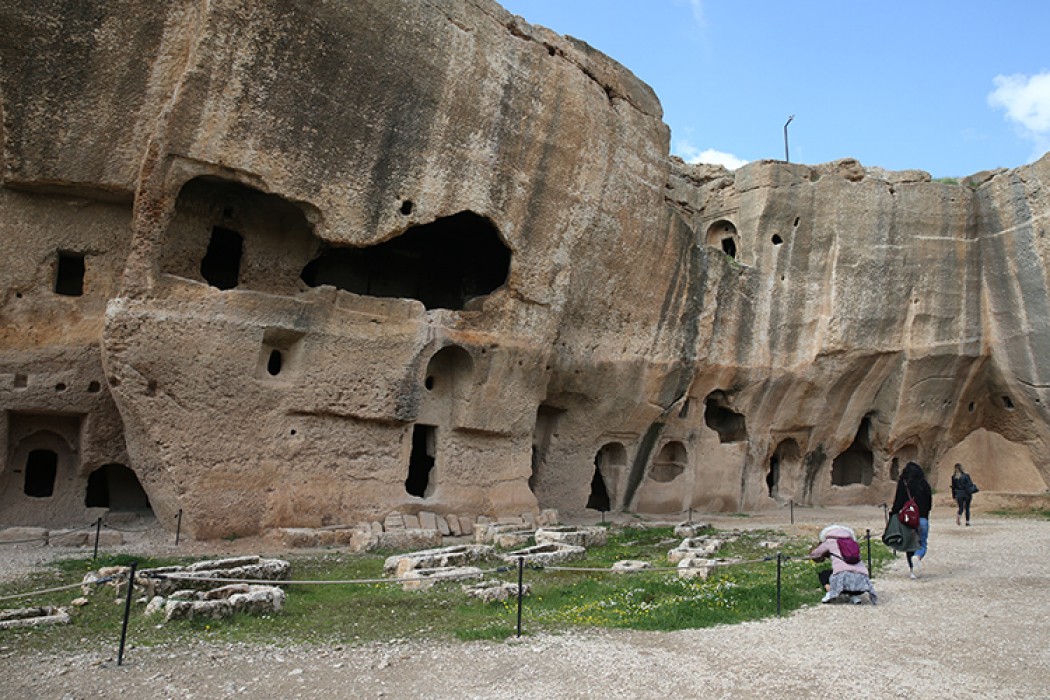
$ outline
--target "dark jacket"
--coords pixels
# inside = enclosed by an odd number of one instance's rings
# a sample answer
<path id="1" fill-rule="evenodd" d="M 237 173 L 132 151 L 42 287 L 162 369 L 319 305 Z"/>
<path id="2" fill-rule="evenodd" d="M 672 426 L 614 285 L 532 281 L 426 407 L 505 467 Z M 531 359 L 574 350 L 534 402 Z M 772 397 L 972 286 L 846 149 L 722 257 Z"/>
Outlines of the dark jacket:
<path id="1" fill-rule="evenodd" d="M 909 497 L 909 493 L 916 500 L 921 518 L 928 518 L 932 505 L 932 491 L 920 466 L 913 462 L 908 462 L 897 483 L 897 488 L 891 514 L 894 515 L 900 511 Z"/>
<path id="2" fill-rule="evenodd" d="M 963 472 L 961 475 L 953 475 L 951 485 L 954 500 L 965 500 L 972 499 L 972 480 L 968 473 Z"/>

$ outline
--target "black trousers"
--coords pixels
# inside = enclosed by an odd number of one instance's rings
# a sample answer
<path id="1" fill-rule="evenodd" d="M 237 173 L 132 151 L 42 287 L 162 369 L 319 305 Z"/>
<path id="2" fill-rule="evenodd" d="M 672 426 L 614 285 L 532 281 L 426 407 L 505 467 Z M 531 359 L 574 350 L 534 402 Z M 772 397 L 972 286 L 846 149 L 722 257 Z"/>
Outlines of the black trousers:
<path id="1" fill-rule="evenodd" d="M 965 512 L 965 518 L 966 522 L 970 522 L 970 509 L 972 496 L 968 495 L 967 496 L 958 498 L 957 499 L 958 508 L 957 515 L 961 515 Z"/>

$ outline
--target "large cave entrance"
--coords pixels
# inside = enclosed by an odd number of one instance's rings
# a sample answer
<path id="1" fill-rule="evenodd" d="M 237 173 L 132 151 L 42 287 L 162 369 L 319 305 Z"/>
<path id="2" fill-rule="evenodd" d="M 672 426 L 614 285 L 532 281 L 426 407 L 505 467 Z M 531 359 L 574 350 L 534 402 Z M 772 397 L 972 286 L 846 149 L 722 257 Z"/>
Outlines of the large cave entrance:
<path id="1" fill-rule="evenodd" d="M 874 457 L 870 442 L 870 417 L 865 417 L 861 422 L 853 442 L 848 449 L 834 459 L 832 466 L 832 484 L 838 486 L 857 484 L 871 485 L 874 471 Z"/>
<path id="2" fill-rule="evenodd" d="M 103 465 L 89 475 L 85 497 L 85 507 L 97 507 L 108 508 L 112 511 L 127 512 L 152 512 L 148 497 L 134 472 L 126 466 L 116 463 Z"/>
<path id="3" fill-rule="evenodd" d="M 470 300 L 490 294 L 506 282 L 512 253 L 503 242 L 495 225 L 488 219 L 468 210 L 427 224 L 412 227 L 396 238 L 367 248 L 327 247 L 302 270 L 301 279 L 310 286 L 329 285 L 357 294 L 381 297 L 418 299 L 429 309 L 463 309 Z"/>

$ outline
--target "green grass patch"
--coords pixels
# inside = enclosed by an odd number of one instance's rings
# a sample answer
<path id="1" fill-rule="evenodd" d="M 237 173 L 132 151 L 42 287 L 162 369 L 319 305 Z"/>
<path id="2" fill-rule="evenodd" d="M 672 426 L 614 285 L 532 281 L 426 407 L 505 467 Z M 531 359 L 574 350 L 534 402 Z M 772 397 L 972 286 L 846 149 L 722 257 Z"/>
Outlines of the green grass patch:
<path id="1" fill-rule="evenodd" d="M 1038 519 L 1045 520 L 1050 520 L 1050 509 L 1028 508 L 1026 509 L 998 509 L 989 511 L 990 514 L 1001 517 Z"/>
<path id="2" fill-rule="evenodd" d="M 675 630 L 739 622 L 776 615 L 776 552 L 782 553 L 780 610 L 785 613 L 820 600 L 821 594 L 815 571 L 826 566 L 803 558 L 813 544 L 774 530 L 706 533 L 727 541 L 717 555 L 751 562 L 718 568 L 706 579 L 683 579 L 673 571 L 645 571 L 629 574 L 607 573 L 612 563 L 625 559 L 648 561 L 655 567 L 669 567 L 666 553 L 680 542 L 671 528 L 611 528 L 607 545 L 589 549 L 586 558 L 571 567 L 602 569 L 599 573 L 526 568 L 523 580 L 532 588 L 523 605 L 523 633 L 565 632 L 581 628 L 624 628 L 644 630 Z M 425 591 L 406 591 L 390 583 L 290 585 L 284 610 L 265 616 L 240 616 L 224 621 L 199 620 L 161 624 L 160 617 L 145 618 L 142 604 L 135 604 L 127 632 L 130 646 L 185 644 L 196 640 L 274 644 L 357 644 L 401 638 L 500 640 L 516 634 L 517 600 L 485 603 L 466 597 L 458 583 L 439 584 Z M 0 633 L 8 643 L 31 648 L 74 649 L 95 645 L 117 649 L 124 606 L 112 587 L 102 586 L 91 593 L 89 605 L 71 610 L 75 620 L 72 625 L 8 630 Z M 384 554 L 332 553 L 290 556 L 294 581 L 339 581 L 383 578 Z M 139 569 L 188 561 L 126 556 L 61 561 L 23 581 L 0 585 L 0 596 L 79 582 L 87 572 L 103 566 L 139 563 Z M 3 601 L 2 607 L 27 607 L 31 605 L 66 605 L 81 592 L 75 589 L 17 601 Z M 880 542 L 872 542 L 872 559 L 876 573 L 893 555 Z M 516 566 L 504 566 L 504 570 L 489 576 L 512 582 L 517 580 Z M 499 562 L 481 566 L 493 570 Z"/>

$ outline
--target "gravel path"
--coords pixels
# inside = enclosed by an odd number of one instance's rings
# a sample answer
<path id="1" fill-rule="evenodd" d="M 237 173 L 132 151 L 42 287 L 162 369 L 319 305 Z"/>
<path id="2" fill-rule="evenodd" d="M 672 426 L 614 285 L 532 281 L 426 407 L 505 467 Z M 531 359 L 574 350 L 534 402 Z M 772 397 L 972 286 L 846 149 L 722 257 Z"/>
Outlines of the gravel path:
<path id="1" fill-rule="evenodd" d="M 528 637 L 503 643 L 437 644 L 400 640 L 363 647 L 283 648 L 202 644 L 179 648 L 129 649 L 122 667 L 115 666 L 112 644 L 68 657 L 21 651 L 4 644 L 0 631 L 0 698 L 78 699 L 147 696 L 154 698 L 662 698 L 839 697 L 866 698 L 1050 698 L 1050 598 L 1047 587 L 1050 521 L 978 518 L 972 528 L 957 527 L 945 511 L 932 521 L 931 547 L 921 579 L 910 580 L 902 557 L 876 580 L 880 606 L 816 605 L 780 619 L 673 633 L 614 631 Z M 801 515 L 813 524 L 843 521 L 861 529 L 880 525 L 869 509 L 808 511 Z M 762 518 L 715 521 L 720 527 L 763 526 Z M 0 567 L 0 575 L 7 576 L 18 566 L 15 555 Z"/>

